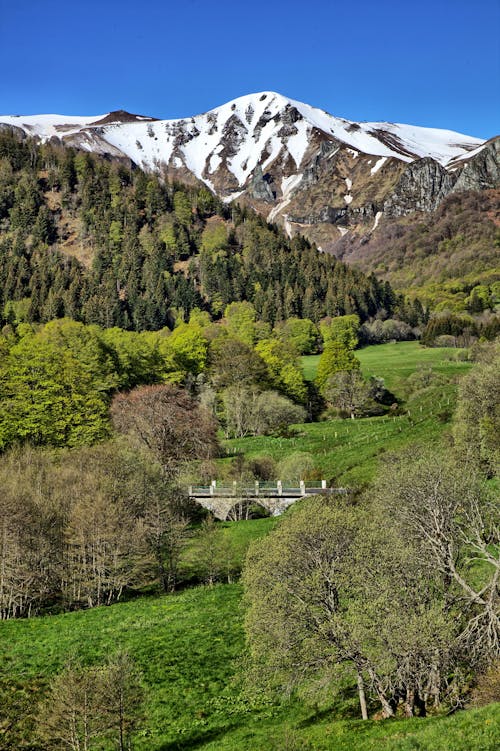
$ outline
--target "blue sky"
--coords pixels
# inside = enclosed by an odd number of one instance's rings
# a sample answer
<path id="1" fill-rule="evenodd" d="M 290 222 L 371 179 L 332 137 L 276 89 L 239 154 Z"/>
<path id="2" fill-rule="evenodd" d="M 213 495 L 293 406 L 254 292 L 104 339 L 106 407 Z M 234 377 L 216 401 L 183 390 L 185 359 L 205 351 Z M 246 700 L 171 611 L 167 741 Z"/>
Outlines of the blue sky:
<path id="1" fill-rule="evenodd" d="M 243 94 L 270 89 L 352 120 L 387 120 L 451 129 L 486 138 L 500 133 L 500 0 L 358 0 L 354 2 L 331 0 L 254 0 L 246 3 L 224 0 L 86 0 L 80 3 L 0 0 L 0 114 L 53 113 L 95 115 L 121 108 L 166 119 L 197 114 Z"/>

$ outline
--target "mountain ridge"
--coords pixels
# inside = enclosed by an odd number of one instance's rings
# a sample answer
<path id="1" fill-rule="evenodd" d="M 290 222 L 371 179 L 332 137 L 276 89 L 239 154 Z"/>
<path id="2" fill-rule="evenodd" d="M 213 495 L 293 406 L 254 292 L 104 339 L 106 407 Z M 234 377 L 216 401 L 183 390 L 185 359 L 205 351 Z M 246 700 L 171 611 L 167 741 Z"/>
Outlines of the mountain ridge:
<path id="1" fill-rule="evenodd" d="M 319 109 L 269 91 L 243 96 L 190 118 L 159 120 L 120 111 L 87 118 L 54 115 L 0 116 L 0 126 L 14 128 L 41 141 L 56 139 L 66 145 L 116 158 L 126 159 L 148 171 L 188 182 L 201 181 L 225 202 L 237 200 L 255 209 L 269 221 L 280 224 L 290 236 L 303 234 L 323 248 L 335 252 L 335 243 L 349 230 L 361 225 L 375 230 L 382 216 L 400 216 L 417 211 L 432 212 L 453 189 L 497 188 L 500 178 L 498 139 L 481 139 L 448 130 L 385 122 L 356 122 L 333 116 Z"/>

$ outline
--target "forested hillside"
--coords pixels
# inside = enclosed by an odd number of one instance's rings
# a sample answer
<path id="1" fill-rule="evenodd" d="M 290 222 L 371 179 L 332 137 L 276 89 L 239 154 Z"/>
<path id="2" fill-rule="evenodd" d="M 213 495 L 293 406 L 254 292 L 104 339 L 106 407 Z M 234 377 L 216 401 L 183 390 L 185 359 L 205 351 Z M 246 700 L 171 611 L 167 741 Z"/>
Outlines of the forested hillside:
<path id="1" fill-rule="evenodd" d="M 382 221 L 374 233 L 350 233 L 338 241 L 335 247 L 335 255 L 368 273 L 374 272 L 381 278 L 389 281 L 398 290 L 410 290 L 429 306 L 473 313 L 493 311 L 500 300 L 500 272 L 498 266 L 498 256 L 500 245 L 500 190 L 459 191 L 448 196 L 433 214 L 418 212 L 410 216 Z"/>
<path id="2" fill-rule="evenodd" d="M 21 140 L 6 130 L 0 136 L 0 313 L 7 322 L 43 322 L 65 316 L 87 323 L 141 330 L 172 326 L 176 317 L 186 319 L 194 307 L 204 308 L 217 317 L 231 301 L 249 300 L 255 307 L 259 318 L 272 324 L 294 315 L 318 320 L 325 315 L 358 314 L 363 321 L 382 309 L 389 315 L 403 305 L 387 283 L 381 283 L 316 250 L 309 242 L 299 237 L 289 240 L 281 231 L 270 226 L 251 211 L 221 204 L 205 187 L 192 188 L 164 182 L 129 165 L 49 143 L 39 147 L 29 139 Z"/>

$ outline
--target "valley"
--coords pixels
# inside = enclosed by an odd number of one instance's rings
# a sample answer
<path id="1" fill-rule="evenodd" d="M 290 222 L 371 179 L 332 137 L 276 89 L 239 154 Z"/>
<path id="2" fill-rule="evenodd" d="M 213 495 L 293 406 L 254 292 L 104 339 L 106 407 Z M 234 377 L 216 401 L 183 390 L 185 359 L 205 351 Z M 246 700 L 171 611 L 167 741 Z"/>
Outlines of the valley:
<path id="1" fill-rule="evenodd" d="M 498 144 L 447 131 L 386 123 L 353 123 L 268 91 L 238 99 L 189 120 L 163 121 L 119 111 L 91 118 L 0 117 L 0 749 L 205 749 L 293 751 L 297 749 L 491 751 L 497 746 L 499 645 L 498 554 L 499 379 Z M 300 499 L 279 517 L 241 498 L 222 522 L 188 498 L 188 486 L 226 484 L 325 482 L 348 492 Z"/>
<path id="2" fill-rule="evenodd" d="M 4 717 L 0 726 L 0 748 L 21 747 L 35 737 L 41 704 L 53 677 L 76 659 L 81 665 L 103 664 L 110 651 L 124 650 L 140 669 L 145 696 L 134 749 L 221 749 L 290 748 L 291 742 L 300 748 L 349 749 L 409 749 L 418 744 L 432 744 L 432 749 L 447 751 L 451 742 L 457 751 L 493 751 L 496 745 L 497 704 L 452 716 L 364 722 L 357 718 L 357 700 L 350 681 L 340 681 L 333 699 L 324 698 L 312 705 L 298 697 L 278 700 L 264 693 L 249 694 L 243 679 L 247 657 L 242 622 L 242 584 L 229 582 L 238 579 L 250 543 L 272 533 L 276 518 L 219 523 L 212 537 L 206 538 L 196 523 L 185 540 L 177 571 L 181 592 L 159 596 L 143 591 L 129 591 L 124 602 L 63 614 L 54 614 L 0 623 L 1 660 L 0 687 Z M 472 367 L 460 352 L 444 348 L 424 349 L 414 341 L 372 346 L 357 351 L 364 375 L 379 375 L 402 401 L 402 412 L 396 416 L 327 421 L 293 426 L 292 437 L 262 437 L 225 441 L 226 458 L 217 460 L 222 474 L 237 456 L 247 462 L 266 456 L 277 464 L 306 451 L 314 461 L 314 469 L 359 490 L 381 472 L 386 462 L 406 448 L 416 453 L 418 445 L 432 448 L 436 454 L 445 451 L 444 435 L 449 431 L 459 381 Z M 318 355 L 303 357 L 303 367 L 308 379 L 316 374 Z M 418 374 L 427 375 L 428 383 L 414 382 Z"/>

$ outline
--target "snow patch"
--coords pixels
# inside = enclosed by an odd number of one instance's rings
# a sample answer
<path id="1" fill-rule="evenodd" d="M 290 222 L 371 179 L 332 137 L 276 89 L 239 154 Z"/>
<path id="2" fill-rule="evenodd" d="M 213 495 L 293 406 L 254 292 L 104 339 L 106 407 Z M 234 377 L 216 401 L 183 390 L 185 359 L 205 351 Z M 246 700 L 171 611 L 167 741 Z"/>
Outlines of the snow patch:
<path id="1" fill-rule="evenodd" d="M 344 200 L 347 205 L 348 205 L 352 202 L 353 198 L 352 195 L 348 194 L 344 196 Z"/>
<path id="2" fill-rule="evenodd" d="M 303 177 L 301 173 L 293 174 L 287 177 L 283 177 L 281 183 L 281 189 L 284 198 L 296 188 L 300 183 Z"/>
<path id="3" fill-rule="evenodd" d="M 386 163 L 387 159 L 387 157 L 381 157 L 371 169 L 370 172 L 371 176 L 372 175 L 376 174 L 382 166 Z"/>
<path id="4" fill-rule="evenodd" d="M 376 213 L 376 214 L 374 223 L 370 231 L 373 232 L 377 227 L 382 216 L 383 212 L 380 211 Z"/>
<path id="5" fill-rule="evenodd" d="M 289 137 L 286 145 L 288 150 L 296 164 L 297 168 L 299 168 L 309 144 L 309 137 L 311 128 L 305 120 L 302 120 L 295 123 L 298 132 L 295 134 Z"/>
<path id="6" fill-rule="evenodd" d="M 215 153 L 211 155 L 209 163 L 209 172 L 212 173 L 216 171 L 222 162 L 222 158 L 217 154 L 216 155 Z"/>
<path id="7" fill-rule="evenodd" d="M 287 215 L 285 215 L 284 220 L 284 228 L 287 235 L 291 238 L 292 236 L 292 227 Z"/>
<path id="8" fill-rule="evenodd" d="M 339 231 L 342 237 L 346 234 L 347 234 L 349 230 L 345 227 L 337 226 L 337 228 Z"/>
<path id="9" fill-rule="evenodd" d="M 290 203 L 294 190 L 300 183 L 302 179 L 302 174 L 293 174 L 287 177 L 282 177 L 281 186 L 282 195 L 281 199 L 277 204 L 270 212 L 267 218 L 267 222 L 273 222 L 277 215 Z"/>
<path id="10" fill-rule="evenodd" d="M 238 199 L 245 191 L 238 191 L 228 196 L 224 196 L 222 199 L 223 203 L 227 204 Z"/>

